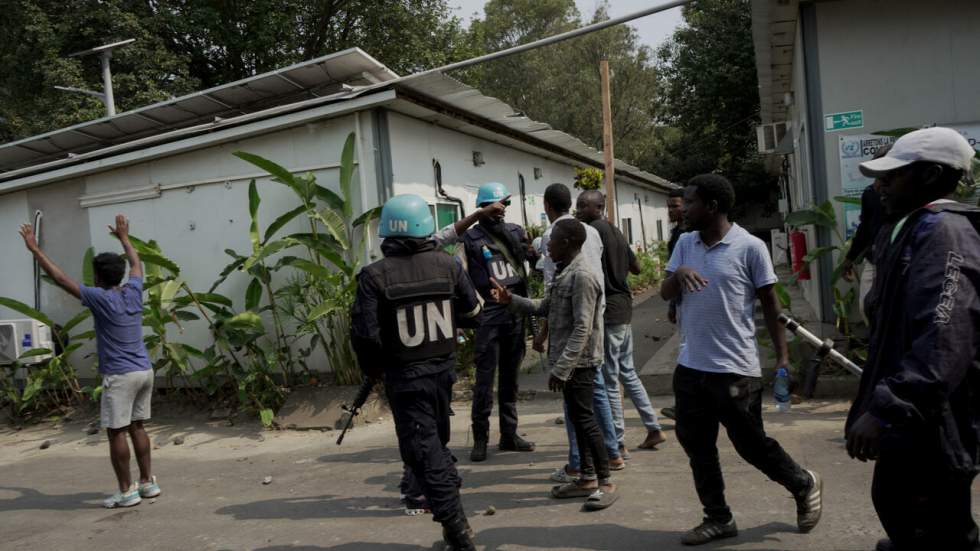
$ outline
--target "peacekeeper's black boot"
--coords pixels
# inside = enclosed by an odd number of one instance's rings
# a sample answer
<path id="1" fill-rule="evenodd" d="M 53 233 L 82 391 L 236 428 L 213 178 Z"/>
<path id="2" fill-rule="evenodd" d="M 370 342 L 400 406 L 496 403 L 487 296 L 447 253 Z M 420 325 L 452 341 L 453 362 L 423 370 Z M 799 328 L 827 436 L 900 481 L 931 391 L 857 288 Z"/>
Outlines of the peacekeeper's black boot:
<path id="1" fill-rule="evenodd" d="M 487 456 L 488 437 L 484 436 L 475 436 L 474 444 L 470 456 L 470 460 L 473 462 L 481 462 L 486 460 Z"/>
<path id="2" fill-rule="evenodd" d="M 460 514 L 447 521 L 443 522 L 443 539 L 447 546 L 447 551 L 477 551 L 472 538 L 473 533 L 464 514 Z"/>
<path id="3" fill-rule="evenodd" d="M 532 452 L 535 450 L 535 443 L 525 440 L 516 434 L 512 435 L 502 435 L 498 447 L 499 450 L 504 451 Z"/>

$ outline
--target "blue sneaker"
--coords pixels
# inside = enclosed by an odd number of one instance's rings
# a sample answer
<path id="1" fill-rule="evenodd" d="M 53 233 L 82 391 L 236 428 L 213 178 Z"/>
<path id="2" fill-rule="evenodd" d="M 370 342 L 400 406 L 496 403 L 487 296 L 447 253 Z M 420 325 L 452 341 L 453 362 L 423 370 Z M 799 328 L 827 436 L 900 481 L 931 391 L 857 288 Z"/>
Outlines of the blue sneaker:
<path id="1" fill-rule="evenodd" d="M 143 498 L 154 498 L 158 496 L 162 493 L 155 476 L 152 476 L 149 482 L 139 484 L 139 495 Z"/>
<path id="2" fill-rule="evenodd" d="M 139 504 L 141 501 L 140 493 L 135 484 L 126 492 L 117 492 L 112 496 L 103 501 L 104 508 L 110 508 L 130 507 Z"/>

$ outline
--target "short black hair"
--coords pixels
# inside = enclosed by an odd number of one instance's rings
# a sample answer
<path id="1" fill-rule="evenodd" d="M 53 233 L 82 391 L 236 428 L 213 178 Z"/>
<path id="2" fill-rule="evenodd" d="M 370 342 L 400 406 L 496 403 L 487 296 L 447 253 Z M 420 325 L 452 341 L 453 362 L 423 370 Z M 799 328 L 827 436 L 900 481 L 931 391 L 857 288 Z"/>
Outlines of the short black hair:
<path id="1" fill-rule="evenodd" d="M 701 200 L 706 204 L 714 200 L 717 204 L 717 209 L 719 213 L 725 214 L 729 213 L 735 202 L 735 192 L 730 182 L 723 176 L 716 174 L 704 174 L 692 177 L 686 185 L 695 187 L 695 191 Z"/>
<path id="2" fill-rule="evenodd" d="M 683 198 L 684 196 L 684 189 L 682 188 L 678 188 L 674 189 L 671 189 L 668 194 L 668 198 Z"/>
<path id="3" fill-rule="evenodd" d="M 605 205 L 606 200 L 605 196 L 601 191 L 597 190 L 586 190 L 581 193 L 578 197 L 577 201 L 594 202 L 601 205 Z"/>
<path id="4" fill-rule="evenodd" d="M 565 185 L 561 183 L 553 183 L 546 188 L 544 194 L 544 200 L 554 209 L 560 212 L 568 212 L 571 207 L 571 194 L 569 188 Z"/>
<path id="5" fill-rule="evenodd" d="M 114 287 L 120 284 L 126 272 L 126 262 L 121 255 L 115 253 L 103 252 L 94 257 L 92 262 L 95 275 L 100 284 Z"/>
<path id="6" fill-rule="evenodd" d="M 574 249 L 580 249 L 586 239 L 586 231 L 581 221 L 570 219 L 566 219 L 560 221 L 555 224 L 555 228 L 552 232 L 552 238 L 555 238 L 555 232 L 559 232 L 559 238 L 568 240 L 570 245 Z"/>

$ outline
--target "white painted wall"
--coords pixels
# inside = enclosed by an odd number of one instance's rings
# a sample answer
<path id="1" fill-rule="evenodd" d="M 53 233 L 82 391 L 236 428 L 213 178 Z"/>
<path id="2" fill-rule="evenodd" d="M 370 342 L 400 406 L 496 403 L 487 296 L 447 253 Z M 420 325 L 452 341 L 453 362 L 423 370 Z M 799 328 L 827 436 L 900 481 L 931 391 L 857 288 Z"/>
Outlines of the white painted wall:
<path id="1" fill-rule="evenodd" d="M 33 307 L 33 263 L 32 256 L 26 249 L 18 233 L 19 226 L 24 223 L 32 223 L 33 213 L 29 210 L 26 192 L 20 192 L 0 197 L 0 260 L 0 295 L 20 301 Z M 22 319 L 23 315 L 0 306 L 0 319 Z"/>
<path id="2" fill-rule="evenodd" d="M 863 109 L 864 128 L 823 134 L 827 180 L 824 184 L 829 198 L 841 194 L 839 136 L 935 124 L 953 124 L 980 121 L 980 103 L 976 100 L 980 86 L 980 72 L 975 71 L 975 52 L 980 50 L 980 33 L 976 33 L 975 22 L 980 19 L 980 4 L 972 0 L 944 0 L 936 2 L 922 2 L 918 0 L 850 0 L 839 2 L 815 2 L 821 99 L 824 114 Z M 810 175 L 812 155 L 806 134 L 811 124 L 823 127 L 823 120 L 809 121 L 806 116 L 808 106 L 801 31 L 797 25 L 792 86 L 795 102 L 791 109 L 796 137 L 796 152 L 791 156 L 793 209 L 808 208 L 814 205 L 813 184 Z M 814 280 L 801 283 L 805 298 L 819 311 L 820 282 L 814 269 Z M 815 233 L 808 231 L 808 250 L 816 248 Z M 843 229 L 843 208 L 835 202 L 838 218 Z"/>
<path id="3" fill-rule="evenodd" d="M 627 231 L 623 219 L 630 219 L 632 228 L 632 238 L 629 243 L 635 248 L 642 246 L 644 242 L 643 237 L 645 233 L 647 243 L 659 240 L 668 240 L 670 235 L 670 228 L 666 204 L 666 194 L 639 185 L 618 181 L 616 185 L 619 226 L 626 236 Z M 662 237 L 658 232 L 658 220 L 662 231 Z M 642 206 L 638 206 L 637 198 Z"/>
<path id="4" fill-rule="evenodd" d="M 953 124 L 980 121 L 980 73 L 977 69 L 976 52 L 980 50 L 980 33 L 976 30 L 980 17 L 980 3 L 973 0 L 944 0 L 932 2 L 917 0 L 850 0 L 846 2 L 816 3 L 822 102 L 825 114 L 862 109 L 864 113 L 864 129 L 824 133 L 829 196 L 838 195 L 841 189 L 839 147 L 839 135 L 844 134 L 862 134 L 885 130 L 937 124 Z M 838 219 L 842 221 L 842 207 L 837 203 Z"/>
<path id="5" fill-rule="evenodd" d="M 555 161 L 397 113 L 389 113 L 389 121 L 395 194 L 415 193 L 431 201 L 437 201 L 432 164 L 433 159 L 438 160 L 442 169 L 443 186 L 447 193 L 463 200 L 468 214 L 475 208 L 477 190 L 481 184 L 495 181 L 505 184 L 512 193 L 512 205 L 507 209 L 506 218 L 509 222 L 524 225 L 519 196 L 518 177 L 522 174 L 525 180 L 527 223 L 540 224 L 544 219 L 543 196 L 545 188 L 552 183 L 562 183 L 573 189 L 573 206 L 577 194 L 574 188 L 575 163 Z M 633 193 L 639 193 L 644 202 L 643 213 L 648 239 L 656 239 L 656 220 L 662 220 L 665 238 L 669 235 L 665 193 L 634 184 L 618 183 L 621 218 L 633 217 L 634 243 L 639 245 L 641 238 L 639 214 Z M 482 152 L 485 164 L 478 167 L 473 165 L 473 150 Z M 534 179 L 535 167 L 541 169 L 542 178 Z"/>

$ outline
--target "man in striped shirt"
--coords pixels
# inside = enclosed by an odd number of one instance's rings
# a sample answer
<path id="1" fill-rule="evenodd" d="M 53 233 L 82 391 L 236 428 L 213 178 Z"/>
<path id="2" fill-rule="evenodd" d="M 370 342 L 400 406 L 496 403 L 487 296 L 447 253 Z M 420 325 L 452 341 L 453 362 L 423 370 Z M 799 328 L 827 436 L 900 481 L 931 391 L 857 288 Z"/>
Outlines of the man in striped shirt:
<path id="1" fill-rule="evenodd" d="M 685 191 L 684 216 L 688 232 L 681 236 L 667 266 L 668 277 L 661 286 L 661 297 L 669 301 L 684 296 L 679 305 L 679 324 L 684 337 L 673 382 L 676 405 L 676 436 L 690 459 L 695 485 L 706 515 L 703 522 L 682 536 L 683 545 L 696 545 L 737 535 L 737 525 L 724 497 L 724 485 L 716 442 L 720 423 L 724 426 L 737 452 L 743 459 L 789 490 L 796 500 L 798 529 L 805 534 L 815 527 L 821 515 L 821 479 L 816 473 L 802 469 L 762 428 L 762 389 L 761 370 L 756 346 L 754 315 L 756 298 L 761 301 L 766 323 L 777 353 L 777 367 L 788 367 L 788 350 L 784 329 L 778 322 L 779 309 L 773 287 L 777 279 L 764 243 L 727 218 L 735 199 L 731 184 L 721 175 L 709 174 L 692 178 Z"/>

